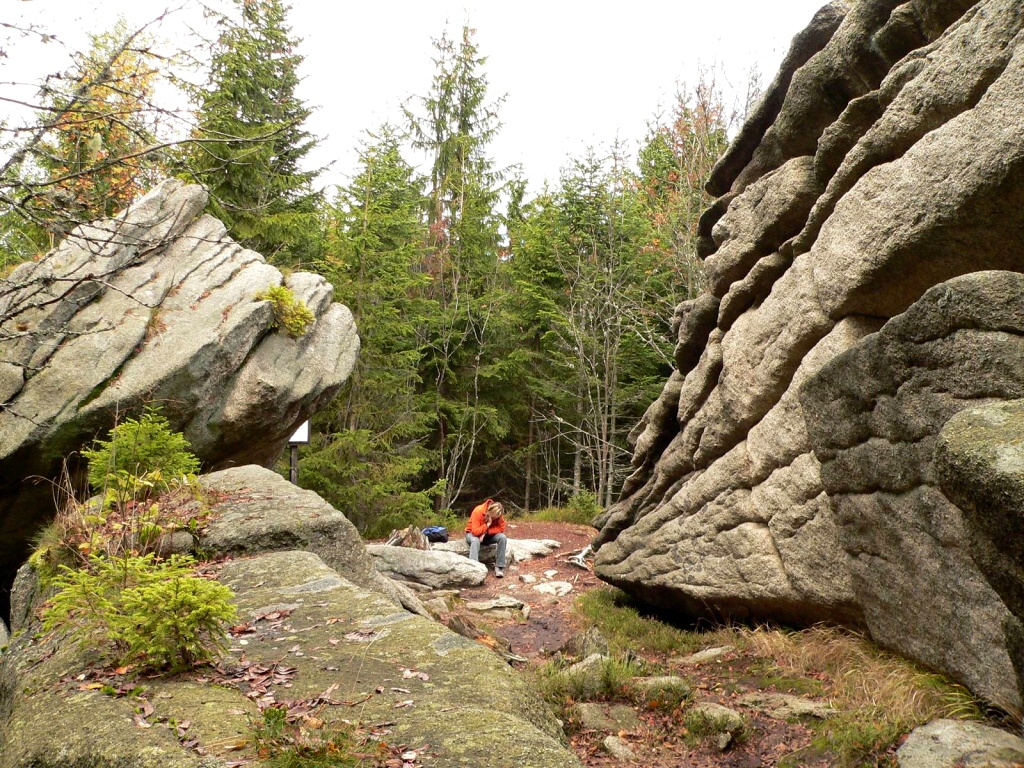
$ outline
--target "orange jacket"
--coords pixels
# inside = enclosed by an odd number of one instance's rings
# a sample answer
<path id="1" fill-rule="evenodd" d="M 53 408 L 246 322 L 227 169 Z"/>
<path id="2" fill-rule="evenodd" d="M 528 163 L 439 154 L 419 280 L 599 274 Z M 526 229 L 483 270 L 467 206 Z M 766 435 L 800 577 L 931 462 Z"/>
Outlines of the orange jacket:
<path id="1" fill-rule="evenodd" d="M 506 524 L 504 516 L 499 517 L 489 528 L 486 526 L 485 519 L 486 512 L 490 505 L 494 503 L 490 498 L 473 509 L 466 527 L 466 531 L 479 538 L 489 534 L 504 533 Z"/>

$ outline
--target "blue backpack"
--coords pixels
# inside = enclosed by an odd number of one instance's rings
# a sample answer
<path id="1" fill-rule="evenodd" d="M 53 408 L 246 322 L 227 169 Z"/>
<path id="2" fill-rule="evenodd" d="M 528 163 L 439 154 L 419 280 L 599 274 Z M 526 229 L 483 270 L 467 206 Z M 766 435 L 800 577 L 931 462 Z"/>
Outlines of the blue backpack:
<path id="1" fill-rule="evenodd" d="M 442 526 L 430 526 L 422 529 L 422 532 L 429 542 L 438 543 L 448 542 L 449 538 L 448 529 Z"/>

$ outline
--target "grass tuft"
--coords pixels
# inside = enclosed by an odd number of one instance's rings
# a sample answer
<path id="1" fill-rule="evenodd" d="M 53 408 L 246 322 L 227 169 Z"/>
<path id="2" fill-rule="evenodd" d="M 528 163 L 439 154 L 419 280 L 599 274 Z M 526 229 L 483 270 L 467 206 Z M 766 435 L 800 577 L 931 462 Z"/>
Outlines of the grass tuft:
<path id="1" fill-rule="evenodd" d="M 778 676 L 787 679 L 817 681 L 839 715 L 814 726 L 816 734 L 808 754 L 834 754 L 837 766 L 885 765 L 887 751 L 901 736 L 916 727 L 936 718 L 982 719 L 984 714 L 979 704 L 966 689 L 932 673 L 925 672 L 911 662 L 879 649 L 867 639 L 855 633 L 834 627 L 816 626 L 797 633 L 761 628 L 748 632 L 750 650 L 772 663 Z M 795 755 L 782 765 L 800 765 L 800 755 Z"/>
<path id="2" fill-rule="evenodd" d="M 284 708 L 272 707 L 263 711 L 262 721 L 254 725 L 251 737 L 261 764 L 270 768 L 356 768 L 370 764 L 380 764 L 370 759 L 375 755 L 364 753 L 354 728 L 344 723 L 325 723 L 314 717 L 298 722 L 289 722 L 288 714 Z"/>
<path id="3" fill-rule="evenodd" d="M 701 632 L 689 631 L 672 625 L 644 612 L 640 606 L 621 590 L 608 588 L 589 591 L 578 599 L 576 605 L 578 610 L 590 624 L 598 627 L 608 640 L 613 649 L 623 652 L 629 649 L 639 652 L 678 654 L 692 653 L 712 645 L 731 645 L 742 647 L 745 643 L 745 636 L 731 627 Z"/>
<path id="4" fill-rule="evenodd" d="M 593 516 L 589 510 L 573 507 L 549 507 L 517 515 L 517 521 L 529 522 L 562 523 L 590 526 Z"/>

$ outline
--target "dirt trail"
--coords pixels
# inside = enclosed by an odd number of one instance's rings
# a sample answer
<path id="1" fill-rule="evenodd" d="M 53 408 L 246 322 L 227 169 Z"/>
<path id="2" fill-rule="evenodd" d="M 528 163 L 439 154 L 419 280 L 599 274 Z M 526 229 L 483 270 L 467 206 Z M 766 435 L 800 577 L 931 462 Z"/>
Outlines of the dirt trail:
<path id="1" fill-rule="evenodd" d="M 827 758 L 806 753 L 814 732 L 800 723 L 776 719 L 736 704 L 739 697 L 747 693 L 762 691 L 770 693 L 803 693 L 786 689 L 785 679 L 764 687 L 764 662 L 735 650 L 707 664 L 696 666 L 682 665 L 677 657 L 644 653 L 641 660 L 661 674 L 683 675 L 694 687 L 694 700 L 710 701 L 737 709 L 747 720 L 746 736 L 723 752 L 712 743 L 696 746 L 687 743 L 683 713 L 634 706 L 640 725 L 617 733 L 636 753 L 636 760 L 624 762 L 609 755 L 602 745 L 609 731 L 581 729 L 579 723 L 569 722 L 572 746 L 587 768 L 634 764 L 653 768 L 704 767 L 751 768 L 777 765 L 782 757 L 802 750 L 803 757 L 792 765 L 811 766 L 835 765 Z M 478 625 L 511 642 L 513 652 L 527 659 L 525 667 L 539 667 L 570 638 L 581 631 L 585 623 L 573 606 L 577 597 L 586 591 L 605 586 L 593 573 L 565 562 L 568 556 L 586 546 L 596 531 L 590 527 L 560 523 L 510 522 L 508 533 L 511 538 L 554 539 L 563 544 L 554 554 L 513 565 L 500 580 L 491 571 L 481 587 L 461 590 L 461 598 L 468 602 L 510 595 L 530 605 L 529 619 L 482 620 L 462 604 L 455 610 L 472 618 Z M 534 577 L 538 583 L 546 579 L 563 580 L 572 584 L 573 590 L 561 598 L 544 595 L 532 589 L 536 585 L 524 583 L 521 576 Z"/>

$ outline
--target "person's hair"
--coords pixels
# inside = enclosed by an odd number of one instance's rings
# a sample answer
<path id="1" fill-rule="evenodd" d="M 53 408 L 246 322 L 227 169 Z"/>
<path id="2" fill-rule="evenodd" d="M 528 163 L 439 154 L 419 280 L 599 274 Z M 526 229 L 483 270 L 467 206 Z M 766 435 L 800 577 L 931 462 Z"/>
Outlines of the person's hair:
<path id="1" fill-rule="evenodd" d="M 503 505 L 499 502 L 494 502 L 487 507 L 487 513 L 490 514 L 499 515 L 503 513 Z"/>

